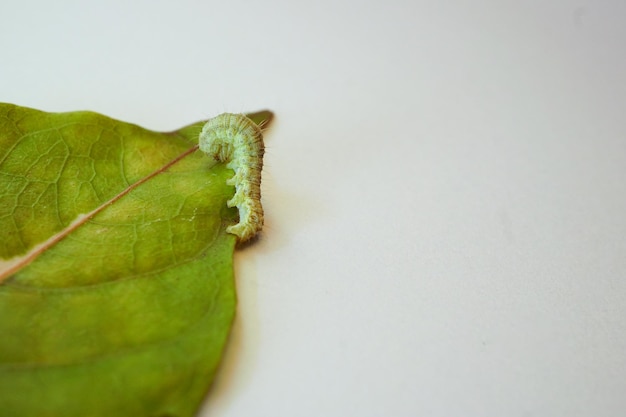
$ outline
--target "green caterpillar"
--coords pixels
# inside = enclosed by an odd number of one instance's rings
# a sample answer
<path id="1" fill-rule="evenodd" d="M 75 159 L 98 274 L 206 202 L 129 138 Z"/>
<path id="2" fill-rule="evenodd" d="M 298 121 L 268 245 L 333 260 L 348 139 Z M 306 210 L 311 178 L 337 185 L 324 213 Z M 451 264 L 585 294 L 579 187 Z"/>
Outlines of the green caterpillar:
<path id="1" fill-rule="evenodd" d="M 257 234 L 262 228 L 264 221 L 263 209 L 261 203 L 261 174 L 263 163 L 264 147 L 262 131 L 254 122 L 244 115 L 240 114 L 225 113 L 208 120 L 204 126 L 199 136 L 199 149 L 221 162 L 227 162 L 227 167 L 233 170 L 235 174 L 227 183 L 235 186 L 235 196 L 227 202 L 229 207 L 237 207 L 239 214 L 239 223 L 228 227 L 227 232 L 236 235 L 239 242 L 245 242 Z"/>

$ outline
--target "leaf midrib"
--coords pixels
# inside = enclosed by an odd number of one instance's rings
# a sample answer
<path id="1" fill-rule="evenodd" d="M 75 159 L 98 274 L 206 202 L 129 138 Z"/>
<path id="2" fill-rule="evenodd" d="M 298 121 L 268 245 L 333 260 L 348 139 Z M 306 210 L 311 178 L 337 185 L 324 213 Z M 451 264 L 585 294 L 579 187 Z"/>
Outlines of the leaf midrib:
<path id="1" fill-rule="evenodd" d="M 32 262 L 42 254 L 87 222 L 90 219 L 135 189 L 156 176 L 166 171 L 174 165 L 189 155 L 199 149 L 197 144 L 179 155 L 161 167 L 139 180 L 129 186 L 107 201 L 88 213 L 79 215 L 77 218 L 62 230 L 30 249 L 27 253 L 8 260 L 0 260 L 0 268 L 4 267 L 4 269 L 0 269 L 0 285 L 2 285 L 7 279 Z"/>

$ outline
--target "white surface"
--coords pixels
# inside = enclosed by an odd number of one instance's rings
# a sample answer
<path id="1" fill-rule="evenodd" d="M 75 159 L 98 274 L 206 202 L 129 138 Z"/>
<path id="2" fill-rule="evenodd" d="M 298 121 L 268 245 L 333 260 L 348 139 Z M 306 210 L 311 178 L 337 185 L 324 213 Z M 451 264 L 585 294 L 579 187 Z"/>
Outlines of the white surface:
<path id="1" fill-rule="evenodd" d="M 268 221 L 262 241 L 236 254 L 240 306 L 224 366 L 201 415 L 207 416 L 624 416 L 626 404 L 626 1 L 611 1 L 319 1 L 208 2 L 186 1 L 29 2 L 4 0 L 0 8 L 0 100 L 51 111 L 90 109 L 151 128 L 168 130 L 225 111 L 275 110 L 277 117 L 267 136 L 268 151 L 263 189 Z"/>

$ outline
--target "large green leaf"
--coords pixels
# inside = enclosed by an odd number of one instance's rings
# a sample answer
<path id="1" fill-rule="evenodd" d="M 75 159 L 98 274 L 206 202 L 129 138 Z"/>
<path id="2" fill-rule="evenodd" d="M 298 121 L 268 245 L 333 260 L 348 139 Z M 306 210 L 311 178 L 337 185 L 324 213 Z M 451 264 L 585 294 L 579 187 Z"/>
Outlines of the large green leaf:
<path id="1" fill-rule="evenodd" d="M 237 221 L 237 210 L 226 207 L 235 190 L 226 183 L 233 172 L 196 149 L 202 122 L 168 133 L 158 133 L 89 112 L 49 113 L 0 103 L 0 415 L 14 417 L 174 417 L 193 416 L 211 383 L 231 326 L 236 304 L 231 258 L 237 240 L 224 229 Z M 250 116 L 258 124 L 272 117 L 268 111 Z"/>

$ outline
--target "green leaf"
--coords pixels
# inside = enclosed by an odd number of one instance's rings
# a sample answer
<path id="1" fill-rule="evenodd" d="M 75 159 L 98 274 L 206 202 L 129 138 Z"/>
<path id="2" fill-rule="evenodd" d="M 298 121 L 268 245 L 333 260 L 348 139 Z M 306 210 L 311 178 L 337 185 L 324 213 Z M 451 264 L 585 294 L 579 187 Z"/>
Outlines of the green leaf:
<path id="1" fill-rule="evenodd" d="M 234 315 L 236 301 L 231 258 L 237 239 L 225 229 L 238 221 L 237 209 L 226 207 L 235 190 L 226 183 L 234 172 L 196 149 L 202 122 L 168 133 L 158 133 L 89 112 L 47 113 L 8 104 L 0 104 L 0 415 L 15 417 L 167 417 L 193 416 L 208 389 L 220 359 Z M 258 125 L 270 120 L 272 113 L 263 112 L 250 116 Z"/>

